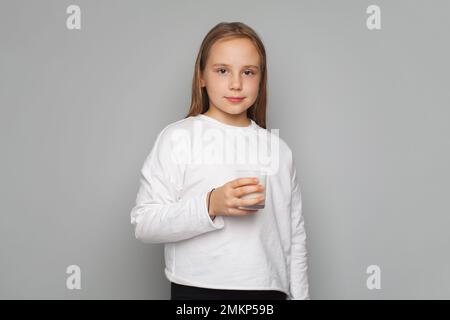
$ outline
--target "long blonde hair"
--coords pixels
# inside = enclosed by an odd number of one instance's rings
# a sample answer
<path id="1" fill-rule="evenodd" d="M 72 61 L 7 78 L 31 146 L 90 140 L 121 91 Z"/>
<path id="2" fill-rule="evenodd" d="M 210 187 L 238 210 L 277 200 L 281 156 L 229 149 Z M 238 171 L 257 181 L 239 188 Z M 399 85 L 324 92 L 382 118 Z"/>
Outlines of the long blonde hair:
<path id="1" fill-rule="evenodd" d="M 196 61 L 192 85 L 192 90 L 191 105 L 188 113 L 185 118 L 206 112 L 209 108 L 209 100 L 205 86 L 201 88 L 200 77 L 201 73 L 205 70 L 206 61 L 210 50 L 213 44 L 218 40 L 226 38 L 230 39 L 235 38 L 246 38 L 252 41 L 258 51 L 260 58 L 260 67 L 261 75 L 258 95 L 254 104 L 247 109 L 247 117 L 255 121 L 261 127 L 266 129 L 267 80 L 267 75 L 266 54 L 264 46 L 261 40 L 254 30 L 245 24 L 240 22 L 221 22 L 212 28 L 207 34 L 203 40 L 198 53 Z"/>

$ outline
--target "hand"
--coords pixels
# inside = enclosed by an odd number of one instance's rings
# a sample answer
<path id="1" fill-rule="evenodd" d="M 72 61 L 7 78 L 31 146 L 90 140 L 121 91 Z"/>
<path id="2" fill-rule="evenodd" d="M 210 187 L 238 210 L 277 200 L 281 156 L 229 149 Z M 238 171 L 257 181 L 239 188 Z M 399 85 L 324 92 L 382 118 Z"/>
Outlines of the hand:
<path id="1" fill-rule="evenodd" d="M 258 210 L 247 210 L 239 209 L 236 207 L 253 205 L 257 204 L 264 200 L 264 196 L 263 195 L 250 199 L 239 199 L 243 196 L 255 192 L 262 192 L 265 188 L 258 183 L 257 179 L 253 178 L 237 178 L 239 179 L 232 180 L 217 188 L 212 193 L 210 199 L 209 215 L 214 218 L 217 215 L 227 215 L 238 216 L 251 214 L 256 212 Z M 208 192 L 207 196 L 209 196 Z"/>

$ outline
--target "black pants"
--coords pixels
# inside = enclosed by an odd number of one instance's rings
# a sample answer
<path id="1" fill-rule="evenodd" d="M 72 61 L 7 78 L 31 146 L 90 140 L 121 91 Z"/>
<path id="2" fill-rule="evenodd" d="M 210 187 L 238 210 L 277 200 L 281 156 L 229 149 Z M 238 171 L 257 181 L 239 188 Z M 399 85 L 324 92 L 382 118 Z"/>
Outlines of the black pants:
<path id="1" fill-rule="evenodd" d="M 204 288 L 183 285 L 171 282 L 171 300 L 286 300 L 286 294 L 283 292 L 275 290 L 228 290 Z"/>

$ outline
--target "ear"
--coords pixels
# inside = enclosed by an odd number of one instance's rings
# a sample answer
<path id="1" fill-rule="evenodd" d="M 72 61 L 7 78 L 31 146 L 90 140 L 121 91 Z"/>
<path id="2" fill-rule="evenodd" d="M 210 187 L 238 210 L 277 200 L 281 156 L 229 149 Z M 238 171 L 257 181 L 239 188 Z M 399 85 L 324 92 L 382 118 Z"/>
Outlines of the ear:
<path id="1" fill-rule="evenodd" d="M 203 78 L 203 75 L 200 73 L 199 79 L 200 77 L 200 83 L 201 87 L 205 87 L 206 86 L 205 81 Z"/>

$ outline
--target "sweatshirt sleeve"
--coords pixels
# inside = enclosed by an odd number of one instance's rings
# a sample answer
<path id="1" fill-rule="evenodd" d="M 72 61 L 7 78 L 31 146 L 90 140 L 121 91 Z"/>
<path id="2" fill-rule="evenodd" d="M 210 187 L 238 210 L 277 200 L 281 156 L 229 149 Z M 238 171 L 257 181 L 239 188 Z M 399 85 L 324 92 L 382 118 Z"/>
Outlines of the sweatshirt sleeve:
<path id="1" fill-rule="evenodd" d="M 290 276 L 290 300 L 309 300 L 309 288 L 307 272 L 307 261 L 306 234 L 304 224 L 304 220 L 302 212 L 302 203 L 300 187 L 298 181 L 294 160 L 292 161 L 291 178 L 291 185 L 292 189 L 291 200 L 291 219 L 292 223 L 291 228 L 291 253 Z"/>
<path id="2" fill-rule="evenodd" d="M 208 190 L 199 193 L 187 199 L 180 200 L 180 193 L 182 189 L 183 177 L 183 167 L 182 162 L 175 159 L 172 142 L 166 128 L 158 136 L 150 153 L 145 160 L 140 172 L 140 185 L 137 195 L 135 205 L 131 212 L 131 223 L 135 229 L 135 238 L 145 243 L 163 243 L 181 241 L 208 232 L 223 228 L 224 224 L 223 217 L 218 215 L 213 221 L 209 216 L 206 203 Z"/>

